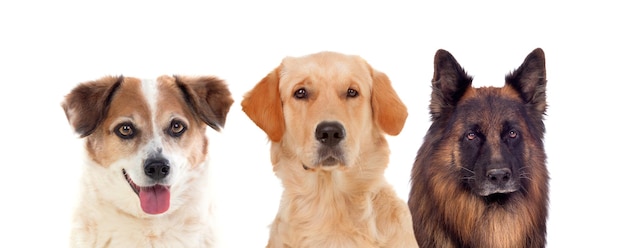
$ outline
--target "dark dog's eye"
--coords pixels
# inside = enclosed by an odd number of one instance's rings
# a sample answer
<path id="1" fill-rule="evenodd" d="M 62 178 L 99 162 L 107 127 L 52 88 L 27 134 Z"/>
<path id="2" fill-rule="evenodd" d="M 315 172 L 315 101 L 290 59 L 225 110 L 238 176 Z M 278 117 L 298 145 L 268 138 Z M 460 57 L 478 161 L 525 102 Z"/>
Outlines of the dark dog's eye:
<path id="1" fill-rule="evenodd" d="M 133 138 L 136 134 L 134 126 L 130 123 L 122 123 L 118 125 L 117 125 L 114 131 L 115 134 L 119 137 L 123 139 L 129 139 Z"/>
<path id="2" fill-rule="evenodd" d="M 508 137 L 511 138 L 515 138 L 519 135 L 518 134 L 516 130 L 510 130 L 508 133 Z"/>
<path id="3" fill-rule="evenodd" d="M 169 135 L 173 137 L 179 137 L 185 132 L 187 128 L 185 124 L 182 122 L 177 120 L 173 120 L 168 131 Z"/>
<path id="4" fill-rule="evenodd" d="M 308 97 L 308 93 L 305 88 L 301 88 L 297 90 L 294 93 L 294 97 L 298 99 L 306 99 Z"/>
<path id="5" fill-rule="evenodd" d="M 350 88 L 349 90 L 348 88 L 347 95 L 349 97 L 357 97 L 359 95 L 358 91 L 355 90 Z"/>
<path id="6" fill-rule="evenodd" d="M 466 138 L 469 140 L 474 140 L 477 136 L 478 135 L 474 132 L 472 131 L 468 133 L 467 132 Z"/>

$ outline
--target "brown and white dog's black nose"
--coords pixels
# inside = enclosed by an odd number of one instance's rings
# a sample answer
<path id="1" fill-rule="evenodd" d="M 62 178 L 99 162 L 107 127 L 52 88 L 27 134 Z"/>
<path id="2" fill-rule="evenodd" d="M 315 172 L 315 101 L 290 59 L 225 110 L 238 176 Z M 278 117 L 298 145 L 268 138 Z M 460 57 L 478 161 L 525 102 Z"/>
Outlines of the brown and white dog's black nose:
<path id="1" fill-rule="evenodd" d="M 323 122 L 318 124 L 315 132 L 315 136 L 318 141 L 326 146 L 334 146 L 344 139 L 345 135 L 345 130 L 342 124 L 335 122 Z"/>
<path id="2" fill-rule="evenodd" d="M 145 175 L 154 180 L 159 180 L 165 178 L 169 173 L 170 169 L 169 162 L 167 159 L 161 158 L 148 158 L 144 163 L 144 171 Z"/>

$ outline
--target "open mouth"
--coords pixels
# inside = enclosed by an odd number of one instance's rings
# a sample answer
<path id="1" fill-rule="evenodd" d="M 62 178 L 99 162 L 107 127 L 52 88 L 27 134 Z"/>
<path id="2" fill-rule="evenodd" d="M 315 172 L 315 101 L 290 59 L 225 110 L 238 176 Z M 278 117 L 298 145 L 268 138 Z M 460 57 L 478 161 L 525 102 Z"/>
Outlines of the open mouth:
<path id="1" fill-rule="evenodd" d="M 141 207 L 144 212 L 150 214 L 160 214 L 165 212 L 169 209 L 170 203 L 170 186 L 156 184 L 152 186 L 145 187 L 141 187 L 134 183 L 126 171 L 122 169 L 123 174 L 126 180 L 133 191 L 138 195 L 140 202 Z"/>

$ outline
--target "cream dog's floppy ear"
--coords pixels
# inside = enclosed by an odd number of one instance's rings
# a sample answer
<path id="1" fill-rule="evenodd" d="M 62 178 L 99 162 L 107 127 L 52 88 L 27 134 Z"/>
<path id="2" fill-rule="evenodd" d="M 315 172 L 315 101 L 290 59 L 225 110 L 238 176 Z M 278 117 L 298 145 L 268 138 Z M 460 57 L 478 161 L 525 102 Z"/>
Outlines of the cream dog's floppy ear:
<path id="1" fill-rule="evenodd" d="M 372 96 L 371 102 L 372 106 L 374 119 L 380 128 L 386 133 L 390 135 L 398 135 L 402 130 L 408 115 L 407 109 L 393 88 L 389 79 L 386 74 L 375 70 L 370 67 L 373 81 Z"/>
<path id="2" fill-rule="evenodd" d="M 278 67 L 261 80 L 254 88 L 245 95 L 241 105 L 242 105 L 242 109 L 255 124 L 261 128 L 268 136 L 271 141 L 275 142 L 279 142 L 282 138 L 285 128 L 282 106 L 279 89 L 280 67 Z"/>

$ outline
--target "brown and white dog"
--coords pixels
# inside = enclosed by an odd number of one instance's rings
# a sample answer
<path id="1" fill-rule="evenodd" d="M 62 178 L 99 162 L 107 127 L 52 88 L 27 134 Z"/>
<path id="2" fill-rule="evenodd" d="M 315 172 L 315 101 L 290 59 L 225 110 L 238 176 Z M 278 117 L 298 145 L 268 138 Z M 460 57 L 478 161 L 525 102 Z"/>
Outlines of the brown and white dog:
<path id="1" fill-rule="evenodd" d="M 302 57 L 286 57 L 280 65 L 257 84 L 242 100 L 243 111 L 266 133 L 271 141 L 271 158 L 275 173 L 282 181 L 284 188 L 279 210 L 273 223 L 267 247 L 418 247 L 413 232 L 410 213 L 407 204 L 399 198 L 385 179 L 384 172 L 389 161 L 389 149 L 384 134 L 397 135 L 402 130 L 407 116 L 407 109 L 391 86 L 390 80 L 385 74 L 375 70 L 360 57 L 330 52 L 323 52 Z"/>
<path id="2" fill-rule="evenodd" d="M 205 133 L 207 125 L 218 131 L 225 123 L 226 117 L 233 100 L 227 86 L 219 79 L 212 77 L 161 76 L 155 80 L 143 80 L 127 77 L 104 77 L 98 80 L 80 84 L 69 93 L 62 104 L 70 124 L 79 135 L 85 138 L 86 162 L 82 178 L 79 200 L 71 236 L 72 247 L 211 247 L 214 240 L 210 197 L 208 193 L 208 167 L 207 163 L 208 139 Z"/>

